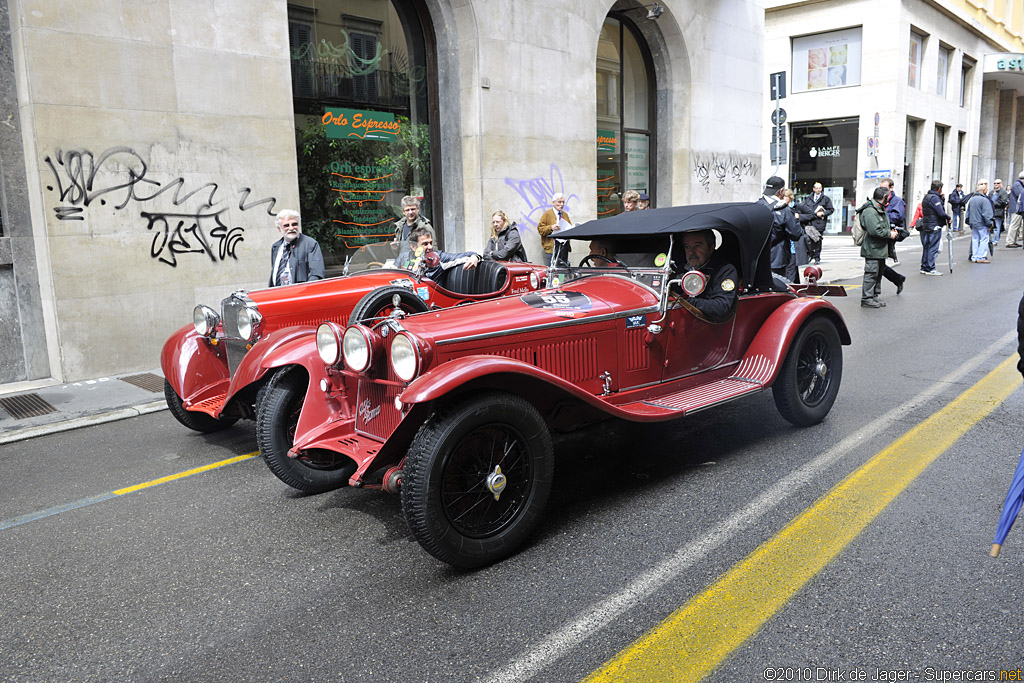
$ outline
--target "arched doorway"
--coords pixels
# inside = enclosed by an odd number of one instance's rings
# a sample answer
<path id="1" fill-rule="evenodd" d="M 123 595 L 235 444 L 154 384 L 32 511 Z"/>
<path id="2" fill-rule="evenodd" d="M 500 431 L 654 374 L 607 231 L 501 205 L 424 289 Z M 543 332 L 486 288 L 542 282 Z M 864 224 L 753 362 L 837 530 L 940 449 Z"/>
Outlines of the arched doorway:
<path id="1" fill-rule="evenodd" d="M 606 217 L 622 212 L 621 195 L 631 189 L 655 197 L 655 173 L 654 68 L 648 48 L 635 24 L 621 13 L 611 13 L 605 20 L 598 43 L 596 70 L 597 217 Z"/>
<path id="2" fill-rule="evenodd" d="M 344 261 L 344 256 L 362 245 L 387 240 L 394 232 L 392 225 L 402 216 L 401 201 L 406 195 L 420 198 L 422 215 L 431 220 L 442 217 L 434 160 L 437 156 L 435 69 L 433 32 L 427 13 L 416 0 L 368 0 L 355 4 L 341 0 L 302 0 L 288 4 L 292 89 L 295 116 L 300 202 L 304 232 L 317 238 L 328 261 L 328 269 Z M 435 226 L 440 240 L 443 233 L 440 224 Z"/>

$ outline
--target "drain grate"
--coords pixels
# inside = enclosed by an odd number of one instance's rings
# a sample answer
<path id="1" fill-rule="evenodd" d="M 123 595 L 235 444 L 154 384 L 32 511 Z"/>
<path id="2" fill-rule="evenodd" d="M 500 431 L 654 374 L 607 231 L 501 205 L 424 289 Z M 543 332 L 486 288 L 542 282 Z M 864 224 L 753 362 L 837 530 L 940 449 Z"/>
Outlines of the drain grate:
<path id="1" fill-rule="evenodd" d="M 14 419 L 24 419 L 48 414 L 58 411 L 38 394 L 31 393 L 0 398 L 0 407 Z"/>
<path id="2" fill-rule="evenodd" d="M 151 373 L 144 373 L 142 374 L 134 375 L 120 378 L 121 380 L 145 390 L 155 393 L 163 393 L 164 389 L 164 378 L 158 375 Z"/>

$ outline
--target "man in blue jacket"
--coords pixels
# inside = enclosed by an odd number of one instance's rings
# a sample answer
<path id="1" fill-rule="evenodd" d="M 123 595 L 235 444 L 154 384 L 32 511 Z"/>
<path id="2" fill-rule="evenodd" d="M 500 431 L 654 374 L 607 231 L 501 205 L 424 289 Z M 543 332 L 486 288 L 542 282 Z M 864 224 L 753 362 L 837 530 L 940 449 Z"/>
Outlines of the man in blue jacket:
<path id="1" fill-rule="evenodd" d="M 951 208 L 951 217 L 952 219 L 951 228 L 953 232 L 960 232 L 962 229 L 963 209 L 966 198 L 962 183 L 957 183 L 953 192 L 950 193 L 949 200 Z"/>
<path id="2" fill-rule="evenodd" d="M 922 217 L 916 226 L 920 234 L 922 246 L 921 274 L 941 276 L 943 274 L 934 267 L 941 240 L 941 228 L 952 220 L 944 208 L 944 202 L 941 195 L 943 184 L 940 180 L 933 180 L 929 191 L 922 201 Z"/>

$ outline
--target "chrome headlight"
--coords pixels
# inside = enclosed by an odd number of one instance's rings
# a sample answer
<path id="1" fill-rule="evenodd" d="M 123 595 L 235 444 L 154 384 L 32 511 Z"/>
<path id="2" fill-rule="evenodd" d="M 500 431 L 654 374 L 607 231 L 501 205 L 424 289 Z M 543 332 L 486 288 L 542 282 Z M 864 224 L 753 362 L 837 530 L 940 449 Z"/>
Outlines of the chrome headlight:
<path id="1" fill-rule="evenodd" d="M 355 325 L 347 328 L 342 339 L 343 353 L 345 364 L 351 370 L 358 373 L 364 372 L 370 368 L 373 360 L 373 349 L 374 345 L 370 337 L 370 330 L 361 325 Z"/>
<path id="2" fill-rule="evenodd" d="M 332 323 L 323 323 L 317 328 L 316 339 L 316 344 L 318 353 L 322 361 L 329 366 L 333 366 L 340 360 L 341 354 L 341 347 L 340 334 L 338 326 Z"/>
<path id="3" fill-rule="evenodd" d="M 240 337 L 249 342 L 254 341 L 258 335 L 262 317 L 257 310 L 247 307 L 239 309 L 237 315 L 237 327 Z"/>
<path id="4" fill-rule="evenodd" d="M 400 333 L 394 337 L 391 345 L 390 358 L 391 366 L 396 375 L 403 381 L 410 381 L 418 374 L 420 363 L 419 351 L 415 343 L 404 333 Z"/>
<path id="5" fill-rule="evenodd" d="M 683 275 L 681 285 L 684 292 L 691 297 L 695 297 L 704 291 L 706 285 L 707 279 L 706 275 L 700 271 L 692 270 Z"/>
<path id="6" fill-rule="evenodd" d="M 199 335 L 211 337 L 215 335 L 217 326 L 219 322 L 219 317 L 216 311 L 205 305 L 198 305 L 194 308 L 193 315 L 193 322 L 195 330 Z"/>
<path id="7" fill-rule="evenodd" d="M 531 288 L 535 290 L 539 287 L 539 280 L 537 275 L 535 271 L 531 271 L 529 276 L 529 280 Z"/>

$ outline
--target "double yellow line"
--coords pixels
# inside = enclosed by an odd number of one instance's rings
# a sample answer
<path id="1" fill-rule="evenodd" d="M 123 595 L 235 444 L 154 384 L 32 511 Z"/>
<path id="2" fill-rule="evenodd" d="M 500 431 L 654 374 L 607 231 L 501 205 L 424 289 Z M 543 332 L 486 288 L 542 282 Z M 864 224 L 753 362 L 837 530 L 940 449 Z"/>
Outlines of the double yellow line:
<path id="1" fill-rule="evenodd" d="M 708 675 L 758 630 L 877 517 L 883 509 L 941 454 L 1006 399 L 1022 382 L 1011 356 L 964 393 L 880 452 L 714 583 L 588 677 L 585 681 L 697 681 Z"/>

